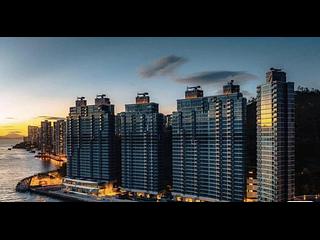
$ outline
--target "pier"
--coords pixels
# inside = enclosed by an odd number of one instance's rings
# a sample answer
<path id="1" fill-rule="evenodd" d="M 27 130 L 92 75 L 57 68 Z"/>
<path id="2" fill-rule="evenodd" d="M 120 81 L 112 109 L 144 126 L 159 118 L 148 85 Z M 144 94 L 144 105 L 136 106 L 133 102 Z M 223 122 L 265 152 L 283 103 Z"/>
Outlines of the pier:
<path id="1" fill-rule="evenodd" d="M 16 187 L 16 191 L 21 192 L 26 192 L 30 190 L 31 188 L 35 187 L 54 186 L 58 185 L 62 185 L 62 176 L 60 176 L 59 168 L 58 170 L 54 170 L 47 172 L 43 173 L 39 173 L 29 177 L 27 177 L 18 182 L 17 186 Z"/>
<path id="2" fill-rule="evenodd" d="M 26 178 L 25 178 L 20 181 L 19 182 L 16 187 L 16 191 L 19 192 L 25 192 L 29 191 L 30 187 L 31 179 L 32 181 L 33 176 L 31 176 Z"/>

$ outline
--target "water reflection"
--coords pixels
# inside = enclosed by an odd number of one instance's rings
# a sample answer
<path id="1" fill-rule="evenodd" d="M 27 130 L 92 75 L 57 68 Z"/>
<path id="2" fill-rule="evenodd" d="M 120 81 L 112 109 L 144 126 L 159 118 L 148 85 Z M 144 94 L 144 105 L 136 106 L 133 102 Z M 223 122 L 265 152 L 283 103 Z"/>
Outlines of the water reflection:
<path id="1" fill-rule="evenodd" d="M 40 172 L 44 172 L 56 169 L 57 168 L 50 160 L 44 161 L 38 158 L 35 158 L 33 153 L 30 153 L 22 149 L 16 149 L 8 150 L 8 149 L 20 141 L 18 140 L 14 140 L 0 139 L 0 201 L 13 202 L 21 201 L 36 202 L 59 201 L 50 198 L 29 193 L 18 193 L 15 191 L 15 187 L 18 182 L 19 181 L 24 178 Z"/>

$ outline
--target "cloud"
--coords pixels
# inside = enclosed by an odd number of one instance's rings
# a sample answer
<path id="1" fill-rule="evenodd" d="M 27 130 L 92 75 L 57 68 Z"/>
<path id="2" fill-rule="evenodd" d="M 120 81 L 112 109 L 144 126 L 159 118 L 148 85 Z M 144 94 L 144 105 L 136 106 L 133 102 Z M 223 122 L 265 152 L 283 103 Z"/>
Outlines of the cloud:
<path id="1" fill-rule="evenodd" d="M 21 133 L 21 131 L 20 131 L 15 127 L 17 126 L 9 125 L 3 125 L 5 126 L 1 126 L 0 128 L 3 129 L 8 132 L 13 133 Z"/>
<path id="2" fill-rule="evenodd" d="M 61 117 L 47 116 L 39 116 L 35 118 L 40 118 L 44 120 L 52 121 L 59 120 L 65 120 L 65 118 Z"/>
<path id="3" fill-rule="evenodd" d="M 225 82 L 232 79 L 237 83 L 241 83 L 245 82 L 249 80 L 253 80 L 258 79 L 258 77 L 252 74 L 248 73 L 244 71 L 207 71 L 205 72 L 201 72 L 182 78 L 177 78 L 176 81 L 181 83 L 192 84 L 200 84 L 204 85 L 212 83 L 220 83 Z"/>
<path id="4" fill-rule="evenodd" d="M 19 131 L 15 130 L 17 131 L 10 131 L 9 134 L 19 134 L 23 132 Z"/>
<path id="5" fill-rule="evenodd" d="M 16 119 L 13 117 L 7 117 L 4 119 Z"/>
<path id="6" fill-rule="evenodd" d="M 173 55 L 172 55 L 161 58 L 150 65 L 141 68 L 139 73 L 141 77 L 146 78 L 150 78 L 158 75 L 159 76 L 172 75 L 178 67 L 188 61 L 187 60 L 186 58 L 185 58 Z"/>
<path id="7" fill-rule="evenodd" d="M 1 128 L 14 128 L 14 126 L 12 125 L 3 125 L 5 126 L 1 126 Z"/>
<path id="8" fill-rule="evenodd" d="M 4 130 L 8 131 L 16 131 L 18 129 L 16 128 L 8 128 Z"/>

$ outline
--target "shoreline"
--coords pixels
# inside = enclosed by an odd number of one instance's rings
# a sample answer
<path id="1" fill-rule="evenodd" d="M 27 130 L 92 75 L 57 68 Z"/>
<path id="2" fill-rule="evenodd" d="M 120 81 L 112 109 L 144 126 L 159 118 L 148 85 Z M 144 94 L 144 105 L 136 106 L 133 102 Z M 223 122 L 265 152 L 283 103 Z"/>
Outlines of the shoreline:
<path id="1" fill-rule="evenodd" d="M 65 162 L 66 164 L 66 161 L 58 159 L 53 155 L 36 155 L 33 157 L 38 158 L 43 161 L 51 161 L 55 166 L 62 167 Z"/>

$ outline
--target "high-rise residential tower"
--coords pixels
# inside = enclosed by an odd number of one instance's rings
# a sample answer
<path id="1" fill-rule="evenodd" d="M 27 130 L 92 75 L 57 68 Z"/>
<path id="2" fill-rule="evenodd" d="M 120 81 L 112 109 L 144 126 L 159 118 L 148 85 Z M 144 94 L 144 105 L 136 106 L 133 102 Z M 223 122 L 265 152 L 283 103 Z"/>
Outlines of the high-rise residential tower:
<path id="1" fill-rule="evenodd" d="M 223 89 L 223 95 L 206 97 L 203 97 L 203 92 L 199 86 L 195 87 L 188 87 L 185 93 L 185 99 L 181 99 L 177 100 L 177 111 L 172 113 L 172 137 L 173 187 L 172 192 L 177 200 L 194 201 L 243 201 L 245 197 L 245 188 L 246 130 L 246 100 L 240 92 L 240 88 L 231 81 Z"/>
<path id="2" fill-rule="evenodd" d="M 294 83 L 290 82 L 286 82 L 286 73 L 279 69 L 271 68 L 266 75 L 266 83 L 257 87 L 257 187 L 258 201 L 267 202 L 278 202 L 292 200 L 294 196 L 295 180 L 295 117 L 294 94 Z"/>
<path id="3" fill-rule="evenodd" d="M 115 137 L 115 126 L 114 105 L 110 104 L 110 99 L 103 94 L 101 95 L 97 95 L 94 105 L 87 105 L 87 102 L 84 97 L 79 97 L 76 101 L 76 106 L 70 108 L 69 116 L 67 118 L 67 134 L 66 132 L 67 140 L 66 144 L 67 148 L 67 156 L 68 160 L 67 167 L 67 178 L 95 182 L 99 183 L 113 181 L 119 179 L 119 161 L 117 161 L 114 141 Z M 86 184 L 87 182 L 82 183 Z"/>
<path id="4" fill-rule="evenodd" d="M 57 120 L 57 121 L 53 123 L 53 153 L 56 155 L 61 156 L 65 156 L 66 154 L 66 121 L 64 120 Z"/>
<path id="5" fill-rule="evenodd" d="M 50 121 L 46 120 L 41 122 L 40 135 L 40 147 L 41 153 L 46 154 L 51 154 L 53 149 L 52 142 L 52 125 Z"/>
<path id="6" fill-rule="evenodd" d="M 122 187 L 129 192 L 142 193 L 157 195 L 160 191 L 164 189 L 169 180 L 168 180 L 170 173 L 167 168 L 170 161 L 170 156 L 165 157 L 167 152 L 164 140 L 164 127 L 164 115 L 159 113 L 159 107 L 157 103 L 150 102 L 150 98 L 148 93 L 140 93 L 136 98 L 136 104 L 125 104 L 125 112 L 119 113 L 120 119 L 121 153 L 122 183 Z"/>
<path id="7" fill-rule="evenodd" d="M 28 141 L 31 145 L 33 147 L 39 147 L 39 137 L 40 131 L 39 127 L 35 126 L 28 126 Z"/>

